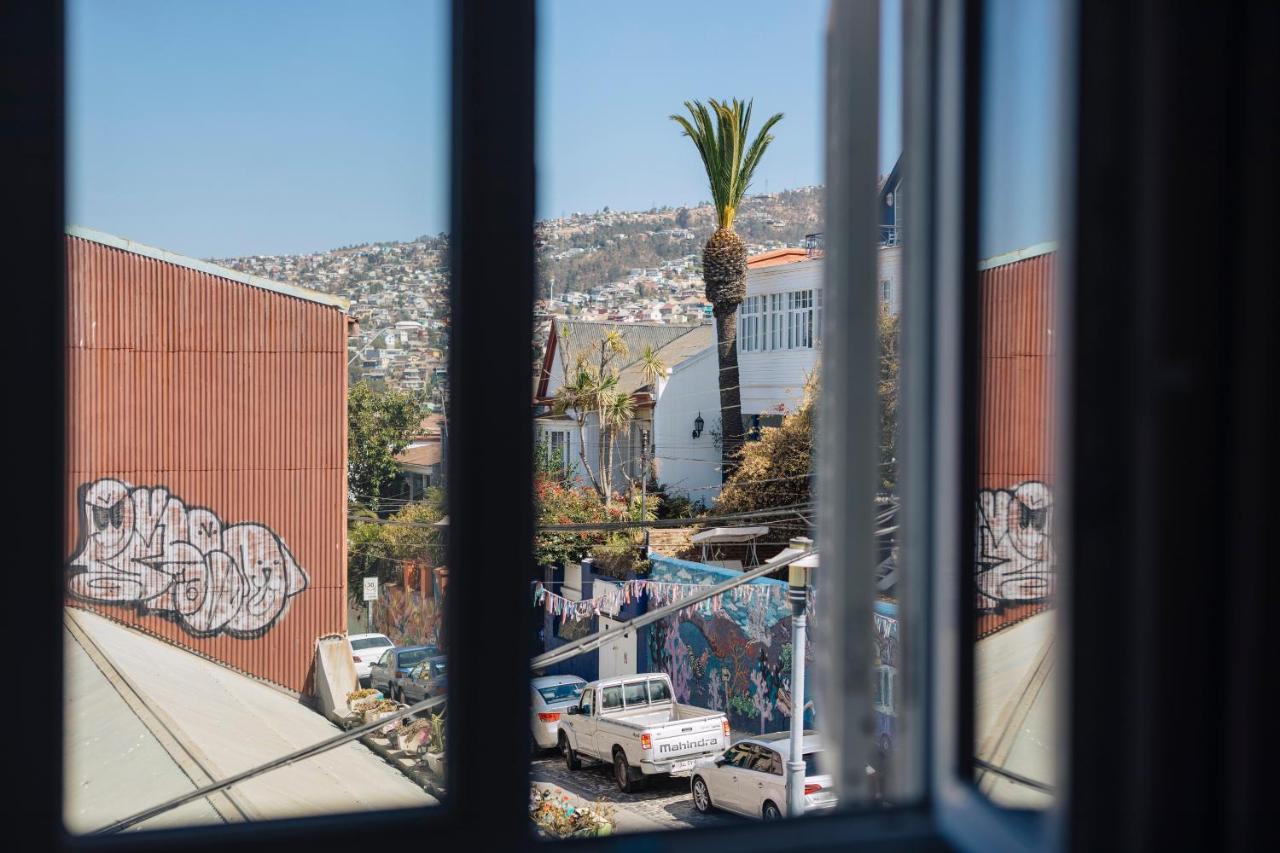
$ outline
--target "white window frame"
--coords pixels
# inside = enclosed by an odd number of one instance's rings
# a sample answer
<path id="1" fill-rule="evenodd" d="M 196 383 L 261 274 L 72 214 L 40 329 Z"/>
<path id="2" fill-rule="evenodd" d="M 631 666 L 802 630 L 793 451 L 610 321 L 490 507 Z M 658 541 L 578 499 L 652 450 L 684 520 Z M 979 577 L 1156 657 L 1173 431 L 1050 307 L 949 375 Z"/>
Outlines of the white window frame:
<path id="1" fill-rule="evenodd" d="M 569 456 L 572 431 L 566 428 L 557 428 L 543 427 L 540 434 L 546 438 L 548 450 L 554 452 L 557 437 L 561 439 L 560 468 L 562 476 L 569 471 Z"/>
<path id="2" fill-rule="evenodd" d="M 787 314 L 787 349 L 813 349 L 815 335 L 814 328 L 815 298 L 813 288 L 786 292 Z"/>
<path id="3" fill-rule="evenodd" d="M 763 349 L 764 337 L 762 325 L 766 320 L 766 316 L 763 310 L 764 296 L 750 296 L 744 300 L 739 313 L 739 350 L 743 352 L 754 352 Z"/>
<path id="4" fill-rule="evenodd" d="M 784 329 L 786 318 L 784 293 L 771 293 L 769 297 L 769 337 L 767 349 L 774 350 L 785 349 L 786 339 Z"/>

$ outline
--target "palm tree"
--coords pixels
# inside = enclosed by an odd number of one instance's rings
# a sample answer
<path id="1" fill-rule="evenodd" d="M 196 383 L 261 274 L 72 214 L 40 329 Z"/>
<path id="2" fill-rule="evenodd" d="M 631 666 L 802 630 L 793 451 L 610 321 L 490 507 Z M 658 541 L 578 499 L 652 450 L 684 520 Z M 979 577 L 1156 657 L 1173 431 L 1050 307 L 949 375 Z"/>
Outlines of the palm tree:
<path id="1" fill-rule="evenodd" d="M 747 146 L 753 102 L 732 101 L 725 103 L 709 99 L 710 110 L 699 101 L 683 102 L 690 116 L 671 115 L 695 145 L 704 164 L 717 214 L 717 228 L 705 245 L 703 253 L 703 272 L 707 299 L 711 302 L 717 326 L 720 401 L 723 427 L 722 458 L 728 463 L 742 442 L 741 400 L 736 342 L 736 312 L 745 295 L 746 246 L 733 228 L 734 218 L 764 152 L 775 137 L 768 133 L 783 116 L 780 112 L 766 120 L 753 141 Z M 729 465 L 724 464 L 722 474 L 727 478 Z"/>

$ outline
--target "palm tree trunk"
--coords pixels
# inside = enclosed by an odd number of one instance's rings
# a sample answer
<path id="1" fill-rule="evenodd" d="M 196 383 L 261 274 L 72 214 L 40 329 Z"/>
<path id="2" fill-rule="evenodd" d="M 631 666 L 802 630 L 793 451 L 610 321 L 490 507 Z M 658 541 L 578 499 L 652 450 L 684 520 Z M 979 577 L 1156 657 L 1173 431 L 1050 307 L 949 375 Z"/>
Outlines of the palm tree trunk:
<path id="1" fill-rule="evenodd" d="M 716 318 L 720 400 L 722 424 L 722 482 L 732 473 L 730 467 L 732 458 L 742 443 L 741 400 L 737 349 L 736 344 L 736 307 L 724 312 L 718 306 L 714 309 Z"/>

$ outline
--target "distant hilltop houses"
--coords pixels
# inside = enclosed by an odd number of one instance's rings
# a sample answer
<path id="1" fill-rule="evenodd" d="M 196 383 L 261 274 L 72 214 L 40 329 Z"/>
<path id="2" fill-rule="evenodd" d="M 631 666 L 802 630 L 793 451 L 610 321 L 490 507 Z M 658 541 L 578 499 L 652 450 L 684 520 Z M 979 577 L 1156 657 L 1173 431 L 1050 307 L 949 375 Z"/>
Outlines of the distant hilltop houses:
<path id="1" fill-rule="evenodd" d="M 634 211 L 601 210 L 537 222 L 539 287 L 531 343 L 531 368 L 539 364 L 552 318 L 589 322 L 697 326 L 712 319 L 700 270 L 702 244 L 714 228 L 712 207 L 703 205 Z M 442 234 L 409 240 L 353 245 L 320 252 L 209 259 L 234 270 L 347 298 L 353 323 L 348 360 L 350 377 L 393 389 L 425 391 L 437 408 L 443 403 L 447 356 L 448 304 L 447 235 Z M 738 227 L 752 255 L 804 245 L 804 235 L 821 230 L 822 187 L 807 187 L 747 197 L 738 218 Z"/>

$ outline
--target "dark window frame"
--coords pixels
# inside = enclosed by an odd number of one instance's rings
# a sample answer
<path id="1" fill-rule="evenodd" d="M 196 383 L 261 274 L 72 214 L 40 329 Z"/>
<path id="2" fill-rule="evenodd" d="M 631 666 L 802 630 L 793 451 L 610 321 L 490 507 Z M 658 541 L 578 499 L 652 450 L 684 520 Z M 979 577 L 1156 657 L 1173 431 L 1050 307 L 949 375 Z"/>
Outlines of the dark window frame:
<path id="1" fill-rule="evenodd" d="M 960 666 L 949 666 L 963 613 L 949 612 L 920 573 L 903 581 L 917 598 L 903 609 L 904 641 L 935 652 L 903 672 L 904 709 L 918 721 L 918 743 L 898 756 L 896 772 L 925 792 L 919 805 L 788 823 L 662 834 L 649 838 L 669 850 L 762 850 L 900 846 L 1012 848 L 1041 832 L 1053 848 L 1246 846 L 1263 835 L 1266 750 L 1259 750 L 1265 646 L 1257 642 L 1269 620 L 1267 518 L 1276 390 L 1264 367 L 1275 362 L 1275 338 L 1266 322 L 1273 303 L 1277 124 L 1261 104 L 1275 88 L 1275 4 L 1175 7 L 1078 0 L 1072 22 L 1078 36 L 1075 150 L 1077 205 L 1068 229 L 1075 243 L 1061 276 L 1074 285 L 1063 314 L 1062 357 L 1073 415 L 1060 435 L 1072 452 L 1058 503 L 1070 571 L 1061 588 L 1068 694 L 1059 808 L 1034 827 L 967 794 L 952 708 Z M 534 2 L 454 0 L 453 151 L 455 259 L 454 439 L 449 470 L 465 465 L 477 483 L 531 473 L 527 382 L 486 374 L 486 399 L 464 393 L 485 362 L 525 363 L 532 292 Z M 104 838 L 68 837 L 62 827 L 62 747 L 44 738 L 18 738 L 16 764 L 30 768 L 22 827 L 41 849 L 228 849 L 284 843 L 353 847 L 372 837 L 429 837 L 441 844 L 473 843 L 480 820 L 495 848 L 527 847 L 527 649 L 483 636 L 483 624 L 528 620 L 527 595 L 493 596 L 460 573 L 450 581 L 452 613 L 486 618 L 450 621 L 459 666 L 451 689 L 450 744 L 511 757 L 510 773 L 494 773 L 491 763 L 450 762 L 450 799 L 441 807 L 159 831 Z M 908 203 L 919 215 L 908 248 L 906 298 L 918 317 L 904 332 L 951 346 L 956 306 L 911 304 L 918 280 L 937 283 L 948 262 L 965 257 L 964 220 L 973 214 L 974 156 L 947 154 L 941 143 L 972 142 L 976 100 L 963 24 L 980 20 L 977 3 L 906 0 L 906 153 L 913 176 Z M 12 115 L 10 191 L 23 213 L 4 234 L 16 280 L 55 283 L 63 276 L 63 6 L 57 2 L 4 7 L 7 118 Z M 26 508 L 63 506 L 63 289 L 52 284 L 13 289 L 14 347 L 27 358 L 9 387 L 23 398 L 23 449 L 9 460 Z M 30 534 L 10 544 L 13 564 L 51 568 L 34 574 L 15 629 L 39 638 L 62 671 L 62 513 L 39 512 Z M 526 499 L 485 494 L 482 516 L 509 510 L 514 535 L 484 540 L 477 487 L 454 476 L 451 553 L 477 560 L 513 556 L 532 526 Z M 875 11 L 860 3 L 836 6 L 831 19 L 835 82 L 874 70 Z M 907 506 L 906 535 L 920 566 L 939 557 L 939 529 L 959 537 L 965 502 L 953 496 Z M 936 421 L 917 420 L 904 438 L 924 455 L 904 457 L 906 495 L 935 485 L 940 462 L 959 467 L 955 449 L 924 440 Z M 1171 666 L 1166 645 L 1214 651 L 1226 664 L 1221 692 L 1185 691 L 1184 662 Z M 955 392 L 938 381 L 936 351 L 927 363 L 903 363 L 909 406 L 931 418 Z M 1216 553 L 1221 600 L 1233 619 L 1186 620 L 1204 610 L 1203 558 Z M 1114 488 L 1117 477 L 1142 496 L 1124 520 L 1084 496 Z M 1214 749 L 1187 749 L 1188 724 L 1225 718 Z M 1090 632 L 1114 614 L 1117 587 L 1127 600 L 1126 619 L 1112 638 Z M 47 689 L 55 725 L 61 722 L 63 682 L 53 678 Z M 615 837 L 578 846 L 618 850 L 646 840 Z M 1206 289 L 1205 246 L 1225 260 Z M 1117 644 L 1126 652 L 1115 666 L 1089 665 Z M 1205 205 L 1223 185 L 1236 191 L 1232 206 Z M 1200 509 L 1212 509 L 1222 525 L 1187 524 Z M 949 103 L 942 93 L 956 80 L 968 97 Z M 1117 553 L 1133 560 L 1127 576 L 1112 573 Z M 1101 216 L 1119 195 L 1128 205 L 1120 216 Z M 509 431 L 508 442 L 486 440 L 494 429 Z M 1162 529 L 1179 530 L 1176 543 L 1159 538 Z"/>

